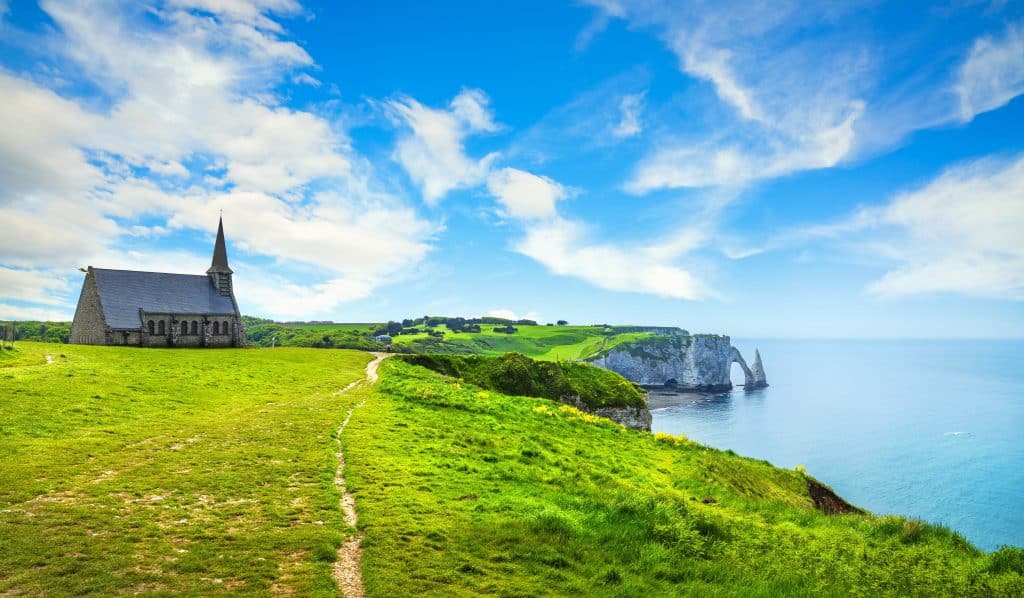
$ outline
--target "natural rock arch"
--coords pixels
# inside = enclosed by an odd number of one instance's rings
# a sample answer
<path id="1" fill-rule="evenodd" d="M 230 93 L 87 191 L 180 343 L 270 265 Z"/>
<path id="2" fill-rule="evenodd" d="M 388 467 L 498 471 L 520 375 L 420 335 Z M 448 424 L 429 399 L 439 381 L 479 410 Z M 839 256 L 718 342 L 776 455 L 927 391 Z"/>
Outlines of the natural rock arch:
<path id="1" fill-rule="evenodd" d="M 745 380 L 744 387 L 747 390 L 768 387 L 759 351 L 755 349 L 755 359 L 752 366 L 749 367 L 737 348 L 732 347 L 732 363 L 738 363 L 741 367 L 744 373 Z"/>

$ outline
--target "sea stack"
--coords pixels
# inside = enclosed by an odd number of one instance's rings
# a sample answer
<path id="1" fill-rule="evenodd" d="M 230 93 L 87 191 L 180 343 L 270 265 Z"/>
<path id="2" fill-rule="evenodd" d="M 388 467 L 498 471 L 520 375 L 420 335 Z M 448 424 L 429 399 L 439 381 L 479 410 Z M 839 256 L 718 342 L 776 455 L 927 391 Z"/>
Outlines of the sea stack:
<path id="1" fill-rule="evenodd" d="M 753 389 L 766 387 L 768 386 L 759 350 L 755 349 L 755 358 L 750 367 L 750 378 L 745 385 L 745 389 Z"/>

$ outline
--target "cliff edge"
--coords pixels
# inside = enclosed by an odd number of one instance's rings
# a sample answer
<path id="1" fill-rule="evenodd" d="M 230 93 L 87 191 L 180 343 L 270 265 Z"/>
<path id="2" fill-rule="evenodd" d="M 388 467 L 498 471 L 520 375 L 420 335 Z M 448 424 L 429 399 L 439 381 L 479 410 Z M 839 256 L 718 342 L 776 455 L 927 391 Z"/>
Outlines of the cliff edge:
<path id="1" fill-rule="evenodd" d="M 760 353 L 756 351 L 753 366 L 748 366 L 738 349 L 732 346 L 730 336 L 697 334 L 699 335 L 658 335 L 632 342 L 620 344 L 589 359 L 590 364 L 616 372 L 631 381 L 644 386 L 660 386 L 702 392 L 720 392 L 732 389 L 730 371 L 732 363 L 738 363 L 744 371 L 745 380 L 744 387 L 749 390 L 768 386 Z"/>

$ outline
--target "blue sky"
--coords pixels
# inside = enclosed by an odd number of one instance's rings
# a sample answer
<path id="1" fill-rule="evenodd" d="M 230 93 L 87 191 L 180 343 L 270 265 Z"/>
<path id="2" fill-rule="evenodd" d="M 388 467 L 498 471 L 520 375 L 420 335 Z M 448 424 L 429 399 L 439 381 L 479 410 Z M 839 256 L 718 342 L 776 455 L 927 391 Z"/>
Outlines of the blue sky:
<path id="1" fill-rule="evenodd" d="M 1024 337 L 1024 71 L 1024 4 L 1009 2 L 687 3 L 615 0 L 573 2 L 301 3 L 290 0 L 182 0 L 139 2 L 0 2 L 0 318 L 70 319 L 86 266 L 200 273 L 208 266 L 218 213 L 223 212 L 239 302 L 246 313 L 290 320 L 377 321 L 426 314 L 502 314 L 581 323 L 670 324 L 745 337 Z"/>

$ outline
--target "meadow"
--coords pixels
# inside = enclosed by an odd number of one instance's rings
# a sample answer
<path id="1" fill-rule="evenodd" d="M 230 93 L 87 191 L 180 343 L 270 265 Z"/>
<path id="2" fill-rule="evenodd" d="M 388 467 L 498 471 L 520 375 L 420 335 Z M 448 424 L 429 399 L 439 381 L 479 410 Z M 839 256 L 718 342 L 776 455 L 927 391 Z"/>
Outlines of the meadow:
<path id="1" fill-rule="evenodd" d="M 342 542 L 356 532 L 343 522 L 335 479 L 339 441 L 345 450 L 347 486 L 355 495 L 363 546 L 362 572 L 368 595 L 628 596 L 647 595 L 773 596 L 782 595 L 1023 595 L 1024 551 L 1011 548 L 984 554 L 948 529 L 913 520 L 858 514 L 827 516 L 813 506 L 806 475 L 696 444 L 682 437 L 640 433 L 548 399 L 501 394 L 505 371 L 522 371 L 522 359 L 439 358 L 431 365 L 490 385 L 486 389 L 397 358 L 382 363 L 380 383 L 337 392 L 362 376 L 370 354 L 349 350 L 280 349 L 197 350 L 133 349 L 21 342 L 0 355 L 0 594 L 52 595 L 171 594 L 338 595 L 331 571 Z M 531 393 L 571 384 L 588 392 L 614 375 L 582 365 L 546 363 L 526 368 Z M 339 440 L 335 433 L 348 410 L 363 401 Z"/>
<path id="2" fill-rule="evenodd" d="M 1024 592 L 1024 551 L 1008 548 L 992 554 L 981 553 L 953 531 L 914 520 L 865 514 L 826 515 L 812 506 L 806 475 L 696 444 L 684 438 L 640 433 L 548 400 L 502 395 L 393 358 L 381 366 L 381 378 L 364 408 L 357 410 L 343 441 L 349 460 L 346 477 L 356 496 L 364 536 L 364 575 L 369 595 L 626 596 L 853 596 L 1020 595 Z"/>
<path id="3" fill-rule="evenodd" d="M 431 353 L 497 356 L 509 352 L 516 352 L 535 359 L 548 360 L 582 360 L 620 344 L 654 336 L 649 332 L 642 332 L 633 327 L 597 325 L 569 325 L 555 326 L 515 324 L 516 333 L 495 332 L 500 324 L 512 322 L 498 318 L 487 318 L 491 322 L 480 325 L 480 332 L 455 331 L 442 322 L 434 326 L 416 325 L 417 334 L 393 335 L 393 351 L 405 353 Z M 356 349 L 366 351 L 382 350 L 383 345 L 373 339 L 387 323 L 282 323 L 243 315 L 248 341 L 254 347 L 291 347 Z M 69 322 L 19 322 L 18 339 L 65 343 L 71 326 Z"/>
<path id="4" fill-rule="evenodd" d="M 352 532 L 341 519 L 334 480 L 337 444 L 332 436 L 361 389 L 339 395 L 334 392 L 360 377 L 370 356 L 363 352 L 295 349 L 211 351 L 115 348 L 21 342 L 0 355 L 0 594 L 69 595 L 129 593 L 206 595 L 217 593 L 331 595 L 336 592 L 330 569 L 343 538 Z"/>
<path id="5" fill-rule="evenodd" d="M 549 360 L 581 360 L 618 344 L 652 336 L 649 332 L 620 332 L 614 328 L 601 325 L 587 326 L 571 326 L 516 325 L 517 332 L 511 334 L 495 331 L 493 326 L 484 325 L 479 333 L 454 333 L 443 324 L 434 328 L 445 334 L 442 340 L 424 333 L 394 336 L 393 345 L 396 349 L 406 348 L 412 353 L 440 353 L 471 354 L 495 356 L 510 352 L 520 353 L 534 359 Z"/>

